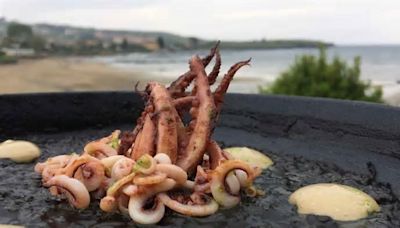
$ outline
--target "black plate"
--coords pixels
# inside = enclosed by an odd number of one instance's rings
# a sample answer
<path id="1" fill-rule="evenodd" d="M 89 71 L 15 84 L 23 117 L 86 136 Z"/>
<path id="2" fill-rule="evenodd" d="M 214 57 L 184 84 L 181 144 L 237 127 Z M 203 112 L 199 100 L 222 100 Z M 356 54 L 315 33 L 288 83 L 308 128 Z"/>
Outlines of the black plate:
<path id="1" fill-rule="evenodd" d="M 379 223 L 384 226 L 395 225 L 399 217 L 400 175 L 400 109 L 392 107 L 367 103 L 295 97 L 229 94 L 223 112 L 213 138 L 225 146 L 249 146 L 260 150 L 272 156 L 276 163 L 272 170 L 267 170 L 256 183 L 267 191 L 267 195 L 258 199 L 244 199 L 241 205 L 232 210 L 223 210 L 215 215 L 205 218 L 189 218 L 171 213 L 159 224 L 163 226 L 245 226 L 315 226 L 317 223 L 338 225 L 328 218 L 297 215 L 294 208 L 287 203 L 287 196 L 295 189 L 306 184 L 321 182 L 336 182 L 348 184 L 362 189 L 375 197 L 382 206 L 384 212 L 357 223 L 338 223 L 342 224 L 374 226 Z M 143 102 L 138 94 L 119 92 L 101 93 L 33 94 L 0 96 L 0 141 L 12 138 L 17 139 L 27 139 L 38 143 L 43 150 L 42 160 L 60 153 L 80 152 L 86 142 L 108 134 L 114 129 L 131 129 L 142 108 Z M 54 227 L 77 226 L 85 226 L 98 227 L 135 225 L 127 218 L 119 215 L 109 215 L 99 212 L 98 205 L 92 204 L 90 208 L 80 212 L 70 208 L 68 204 L 52 198 L 41 185 L 39 176 L 33 173 L 33 164 L 18 165 L 6 160 L 0 160 L 0 223 L 24 224 L 28 226 L 50 226 Z M 388 222 L 388 217 L 392 218 L 392 223 Z"/>

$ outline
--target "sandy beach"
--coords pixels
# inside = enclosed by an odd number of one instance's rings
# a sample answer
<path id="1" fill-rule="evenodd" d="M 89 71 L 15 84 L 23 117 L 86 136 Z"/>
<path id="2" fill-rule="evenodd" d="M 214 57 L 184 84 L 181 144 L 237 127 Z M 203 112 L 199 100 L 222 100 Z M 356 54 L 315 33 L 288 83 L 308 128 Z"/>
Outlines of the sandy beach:
<path id="1" fill-rule="evenodd" d="M 163 79 L 151 77 L 140 72 L 129 71 L 120 69 L 101 63 L 86 60 L 79 58 L 44 58 L 46 59 L 26 60 L 20 60 L 17 64 L 9 65 L 0 65 L 0 77 L 2 81 L 0 84 L 0 94 L 21 93 L 46 92 L 84 91 L 124 90 L 133 90 L 136 82 L 140 81 L 139 88 L 143 88 L 147 81 L 154 80 L 163 81 Z"/>
<path id="2" fill-rule="evenodd" d="M 156 80 L 166 84 L 170 83 L 171 77 L 156 77 L 155 74 L 137 71 L 131 68 L 124 68 L 116 67 L 106 63 L 91 60 L 83 58 L 73 57 L 71 58 L 50 58 L 38 59 L 20 60 L 17 64 L 9 65 L 0 65 L 0 77 L 3 81 L 0 85 L 0 94 L 24 93 L 47 92 L 89 91 L 133 91 L 136 83 L 139 82 L 139 89 L 143 89 L 148 81 Z M 385 103 L 396 106 L 400 106 L 400 84 L 388 84 L 376 83 L 383 87 Z M 249 78 L 243 79 L 239 77 L 231 85 L 230 92 L 244 92 L 242 88 L 251 86 L 255 83 L 261 83 L 258 81 L 253 81 Z"/>

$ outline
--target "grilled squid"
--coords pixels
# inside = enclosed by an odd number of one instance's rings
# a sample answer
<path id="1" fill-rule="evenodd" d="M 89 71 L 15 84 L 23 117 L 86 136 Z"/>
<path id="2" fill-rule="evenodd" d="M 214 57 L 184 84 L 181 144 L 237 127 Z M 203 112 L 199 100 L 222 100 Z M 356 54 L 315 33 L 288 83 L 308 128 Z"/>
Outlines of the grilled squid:
<path id="1" fill-rule="evenodd" d="M 45 162 L 37 163 L 34 168 L 35 172 L 40 173 L 42 173 L 45 168 L 49 166 L 53 167 L 54 168 L 64 168 L 73 158 L 77 158 L 78 156 L 77 154 L 74 154 L 70 155 L 61 155 L 49 158 Z"/>
<path id="2" fill-rule="evenodd" d="M 251 186 L 253 180 L 260 172 L 256 169 L 223 150 L 212 137 L 227 89 L 236 71 L 243 66 L 248 65 L 250 60 L 237 63 L 231 67 L 213 92 L 209 89 L 217 80 L 221 65 L 221 60 L 217 44 L 207 57 L 201 59 L 194 55 L 189 62 L 190 71 L 185 73 L 167 87 L 157 82 L 150 82 L 142 94 L 145 100 L 144 109 L 137 120 L 133 130 L 122 133 L 118 129 L 110 135 L 86 144 L 81 155 L 76 154 L 56 156 L 36 165 L 34 170 L 42 176 L 42 181 L 52 194 L 58 196 L 65 196 L 74 207 L 82 209 L 88 207 L 90 201 L 89 192 L 91 197 L 100 200 L 99 207 L 106 212 L 120 212 L 128 215 L 136 222 L 142 224 L 156 224 L 164 217 L 166 207 L 183 215 L 201 217 L 213 214 L 221 207 L 229 208 L 239 203 L 241 190 L 245 190 L 248 195 L 259 195 L 256 188 Z M 216 55 L 213 69 L 207 74 L 205 68 Z M 193 82 L 192 91 L 186 91 Z"/>
<path id="3" fill-rule="evenodd" d="M 134 177 L 133 182 L 134 184 L 139 186 L 142 185 L 151 185 L 158 184 L 162 182 L 167 178 L 167 174 L 165 173 L 159 172 L 155 172 L 155 173 L 145 176 L 138 176 Z"/>
<path id="4" fill-rule="evenodd" d="M 105 197 L 101 199 L 100 203 L 100 207 L 103 211 L 108 212 L 112 212 L 116 210 L 117 206 L 117 202 L 115 197 L 113 196 L 105 196 Z"/>
<path id="5" fill-rule="evenodd" d="M 103 165 L 105 169 L 105 172 L 108 177 L 111 177 L 111 174 L 112 168 L 117 161 L 121 159 L 126 158 L 125 156 L 121 155 L 115 155 L 113 156 L 107 157 L 100 160 Z"/>
<path id="6" fill-rule="evenodd" d="M 99 188 L 101 185 L 105 177 L 105 172 L 104 167 L 100 161 L 89 161 L 78 168 L 74 175 L 74 178 L 82 182 L 85 186 L 89 192 L 93 191 Z"/>
<path id="7" fill-rule="evenodd" d="M 207 216 L 213 214 L 217 211 L 219 206 L 218 206 L 217 202 L 210 197 L 204 194 L 203 197 L 207 199 L 205 199 L 206 203 L 204 204 L 195 204 L 191 205 L 187 204 L 184 204 L 172 199 L 165 193 L 160 193 L 158 196 L 162 203 L 163 203 L 169 208 L 179 213 L 189 216 L 202 217 Z"/>
<path id="8" fill-rule="evenodd" d="M 186 172 L 181 168 L 175 165 L 169 164 L 157 164 L 156 166 L 156 170 L 161 173 L 165 173 L 167 176 L 168 177 L 173 179 L 179 184 L 184 184 L 186 181 L 188 177 Z"/>
<path id="9" fill-rule="evenodd" d="M 214 198 L 219 204 L 225 208 L 230 208 L 236 205 L 240 202 L 240 196 L 231 192 L 225 187 L 226 179 L 229 173 L 234 170 L 239 169 L 245 171 L 248 177 L 246 181 L 246 185 L 249 185 L 252 180 L 254 179 L 255 175 L 254 170 L 250 166 L 245 163 L 241 161 L 235 160 L 227 160 L 217 167 L 211 174 L 211 182 L 210 189 L 211 187 L 211 192 Z"/>
<path id="10" fill-rule="evenodd" d="M 124 194 L 120 194 L 117 199 L 118 209 L 122 214 L 129 215 L 129 211 L 128 207 L 129 203 L 129 196 L 128 196 Z"/>
<path id="11" fill-rule="evenodd" d="M 91 161 L 93 161 L 98 162 L 99 160 L 89 155 L 84 155 L 72 160 L 68 165 L 63 168 L 59 170 L 58 174 L 62 174 L 66 175 L 70 177 L 74 176 L 74 175 L 78 168 L 87 163 Z"/>
<path id="12" fill-rule="evenodd" d="M 142 224 L 154 224 L 160 221 L 164 215 L 165 211 L 165 207 L 163 203 L 157 197 L 153 197 L 158 193 L 171 190 L 177 183 L 173 180 L 169 178 L 164 181 L 156 185 L 150 187 L 141 194 L 134 195 L 130 197 L 129 202 L 129 214 L 132 219 L 136 222 Z M 146 205 L 150 199 L 153 199 L 153 202 L 150 201 L 151 205 Z"/>
<path id="13" fill-rule="evenodd" d="M 139 189 L 137 185 L 129 184 L 127 185 L 122 188 L 122 192 L 126 195 L 129 196 L 137 194 L 139 191 Z"/>
<path id="14" fill-rule="evenodd" d="M 163 153 L 159 153 L 157 154 L 153 157 L 155 161 L 159 164 L 170 164 L 172 163 L 170 158 L 167 154 Z"/>
<path id="15" fill-rule="evenodd" d="M 133 172 L 128 175 L 122 178 L 110 186 L 108 189 L 105 197 L 101 199 L 100 203 L 100 207 L 103 211 L 110 212 L 114 211 L 117 207 L 117 204 L 116 197 L 120 189 L 125 185 L 131 182 L 136 174 L 137 173 Z"/>
<path id="16" fill-rule="evenodd" d="M 49 187 L 57 187 L 57 191 L 58 190 L 62 193 L 64 193 L 68 200 L 71 205 L 79 209 L 82 209 L 88 207 L 90 202 L 90 197 L 89 193 L 84 184 L 77 180 L 64 175 L 59 175 L 52 177 L 49 181 L 44 184 L 44 186 Z"/>
<path id="17" fill-rule="evenodd" d="M 135 164 L 134 170 L 143 174 L 150 174 L 156 171 L 156 167 L 157 163 L 155 159 L 151 156 L 147 154 L 145 154 L 136 161 L 136 166 Z"/>
<path id="18" fill-rule="evenodd" d="M 45 183 L 48 181 L 57 174 L 58 170 L 58 168 L 50 165 L 44 167 L 42 173 L 41 171 L 42 178 L 42 182 Z"/>
<path id="19" fill-rule="evenodd" d="M 110 145 L 102 141 L 95 141 L 88 143 L 84 148 L 85 153 L 92 156 L 97 158 L 100 159 L 111 156 L 118 155 L 118 153 L 116 149 L 115 149 Z"/>
<path id="20" fill-rule="evenodd" d="M 119 159 L 118 159 L 112 167 L 111 172 L 111 178 L 115 180 L 118 180 L 122 178 L 132 172 L 133 167 L 135 163 L 132 159 L 124 157 L 125 158 Z"/>

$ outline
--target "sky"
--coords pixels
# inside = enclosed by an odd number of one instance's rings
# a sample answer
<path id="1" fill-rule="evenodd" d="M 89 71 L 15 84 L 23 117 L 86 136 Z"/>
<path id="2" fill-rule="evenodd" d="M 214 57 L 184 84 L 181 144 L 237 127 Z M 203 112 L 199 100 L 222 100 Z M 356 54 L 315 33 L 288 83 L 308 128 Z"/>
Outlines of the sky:
<path id="1" fill-rule="evenodd" d="M 216 1 L 178 0 L 47 0 L 0 0 L 0 16 L 26 23 L 50 23 L 109 29 L 118 29 L 155 31 L 163 31 L 209 39 L 236 40 L 275 39 L 310 39 L 328 41 L 338 44 L 400 44 L 400 0 L 256 0 L 222 0 Z"/>

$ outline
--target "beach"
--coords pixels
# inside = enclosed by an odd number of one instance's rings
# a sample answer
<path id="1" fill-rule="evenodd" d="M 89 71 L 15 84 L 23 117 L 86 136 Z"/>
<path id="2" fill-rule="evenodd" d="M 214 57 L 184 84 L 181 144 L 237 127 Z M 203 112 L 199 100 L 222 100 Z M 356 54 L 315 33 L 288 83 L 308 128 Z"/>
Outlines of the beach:
<path id="1" fill-rule="evenodd" d="M 138 89 L 143 89 L 147 82 L 155 80 L 165 84 L 168 84 L 185 70 L 183 67 L 187 67 L 186 63 L 181 63 L 180 72 L 167 71 L 168 75 L 137 67 L 126 67 L 92 58 L 70 57 L 66 58 L 56 57 L 51 58 L 35 59 L 26 59 L 20 60 L 17 64 L 7 65 L 0 65 L 0 75 L 2 82 L 0 85 L 0 94 L 48 92 L 96 91 L 133 91 L 137 82 L 139 82 Z M 228 92 L 245 93 L 257 93 L 256 87 L 267 82 L 260 80 L 256 77 L 248 74 L 247 69 L 243 69 L 234 80 Z M 384 93 L 384 97 L 385 103 L 396 106 L 400 106 L 400 84 L 376 81 L 371 84 L 382 86 Z"/>
<path id="2" fill-rule="evenodd" d="M 163 82 L 162 78 L 149 78 L 143 73 L 130 70 L 125 70 L 110 66 L 106 64 L 87 60 L 80 58 L 45 58 L 43 59 L 34 59 L 20 60 L 17 64 L 5 65 L 0 65 L 0 77 L 2 81 L 0 84 L 0 94 L 24 93 L 47 92 L 89 91 L 124 90 L 129 91 L 133 91 L 136 83 L 140 81 L 139 88 L 143 89 L 147 82 L 151 80 L 157 80 Z"/>

